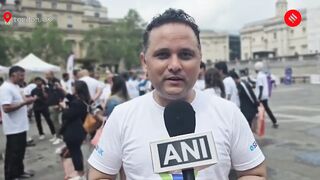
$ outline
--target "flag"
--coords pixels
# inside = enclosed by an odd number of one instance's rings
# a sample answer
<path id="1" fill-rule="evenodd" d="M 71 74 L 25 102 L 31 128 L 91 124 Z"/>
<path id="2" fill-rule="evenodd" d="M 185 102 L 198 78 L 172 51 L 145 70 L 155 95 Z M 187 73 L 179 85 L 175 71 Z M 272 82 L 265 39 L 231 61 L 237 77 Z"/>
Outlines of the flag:
<path id="1" fill-rule="evenodd" d="M 70 79 L 73 79 L 73 75 L 74 65 L 74 54 L 72 54 L 68 57 L 67 64 L 67 68 L 66 66 L 67 69 L 66 70 L 69 75 Z"/>

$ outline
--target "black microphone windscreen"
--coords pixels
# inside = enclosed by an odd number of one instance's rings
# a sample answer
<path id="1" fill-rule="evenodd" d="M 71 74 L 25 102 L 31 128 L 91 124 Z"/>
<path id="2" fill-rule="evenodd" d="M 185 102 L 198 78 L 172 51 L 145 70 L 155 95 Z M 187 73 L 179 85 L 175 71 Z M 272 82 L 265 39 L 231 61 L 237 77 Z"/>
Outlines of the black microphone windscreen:
<path id="1" fill-rule="evenodd" d="M 165 107 L 164 114 L 164 119 L 166 128 L 168 133 L 170 137 L 182 135 L 192 133 L 194 133 L 195 129 L 196 122 L 195 119 L 195 112 L 193 108 L 190 103 L 181 100 L 177 100 L 170 103 Z"/>

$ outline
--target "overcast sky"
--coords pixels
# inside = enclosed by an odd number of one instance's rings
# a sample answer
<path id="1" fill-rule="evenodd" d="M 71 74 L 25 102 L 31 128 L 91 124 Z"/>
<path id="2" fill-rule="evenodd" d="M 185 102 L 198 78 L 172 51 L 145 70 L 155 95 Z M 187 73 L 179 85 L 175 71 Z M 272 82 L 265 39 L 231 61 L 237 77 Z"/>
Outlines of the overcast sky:
<path id="1" fill-rule="evenodd" d="M 272 17 L 275 15 L 275 2 L 278 0 L 99 0 L 103 5 L 108 8 L 109 16 L 111 18 L 120 18 L 126 15 L 129 9 L 136 9 L 144 20 L 144 21 L 149 22 L 153 16 L 158 14 L 169 8 L 177 8 L 185 10 L 189 14 L 194 17 L 201 29 L 208 29 L 222 31 L 237 32 L 243 25 L 247 23 Z M 288 0 L 288 5 L 289 9 L 294 9 L 314 7 L 320 7 L 320 0 Z"/>

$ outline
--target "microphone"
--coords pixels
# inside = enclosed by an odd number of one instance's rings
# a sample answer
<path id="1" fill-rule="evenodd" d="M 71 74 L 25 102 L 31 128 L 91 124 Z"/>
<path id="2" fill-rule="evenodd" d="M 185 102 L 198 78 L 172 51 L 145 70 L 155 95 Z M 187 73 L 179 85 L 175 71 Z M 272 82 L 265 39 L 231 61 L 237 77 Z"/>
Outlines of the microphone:
<path id="1" fill-rule="evenodd" d="M 153 168 L 155 173 L 161 173 L 178 171 L 182 170 L 183 178 L 185 180 L 195 180 L 194 169 L 199 170 L 217 163 L 218 159 L 214 139 L 211 131 L 198 133 L 194 133 L 196 124 L 195 116 L 195 112 L 193 108 L 189 103 L 179 100 L 181 101 L 175 101 L 167 105 L 164 111 L 164 120 L 167 131 L 170 137 L 169 139 L 163 139 L 150 142 L 150 147 L 152 158 Z"/>
<path id="2" fill-rule="evenodd" d="M 170 103 L 165 107 L 164 114 L 164 119 L 166 128 L 168 133 L 170 137 L 173 137 L 187 134 L 194 133 L 195 131 L 196 122 L 195 117 L 195 112 L 193 108 L 190 103 L 181 100 L 177 100 Z M 194 169 L 192 168 L 188 168 L 190 169 L 186 169 L 182 170 L 184 180 L 195 180 Z"/>

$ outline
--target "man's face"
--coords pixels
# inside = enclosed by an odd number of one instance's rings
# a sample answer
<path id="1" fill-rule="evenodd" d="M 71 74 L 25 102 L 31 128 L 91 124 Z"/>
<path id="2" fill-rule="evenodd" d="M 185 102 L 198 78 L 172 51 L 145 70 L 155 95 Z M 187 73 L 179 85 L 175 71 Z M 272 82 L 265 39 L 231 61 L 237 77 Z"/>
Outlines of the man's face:
<path id="1" fill-rule="evenodd" d="M 35 83 L 38 87 L 41 87 L 42 83 L 42 81 L 40 80 L 36 80 Z"/>
<path id="2" fill-rule="evenodd" d="M 140 59 L 144 69 L 148 72 L 148 77 L 156 90 L 161 97 L 168 100 L 187 98 L 190 94 L 200 71 L 201 54 L 195 34 L 190 27 L 179 23 L 169 23 L 153 29 L 149 35 L 149 44 L 145 53 L 141 53 Z"/>
<path id="3" fill-rule="evenodd" d="M 47 72 L 45 75 L 45 76 L 47 80 L 51 80 L 53 76 L 54 75 L 50 72 Z"/>
<path id="4" fill-rule="evenodd" d="M 69 76 L 64 76 L 63 79 L 64 81 L 68 81 L 69 80 Z"/>
<path id="5" fill-rule="evenodd" d="M 14 83 L 18 84 L 22 84 L 24 82 L 25 78 L 25 72 L 21 72 L 20 71 L 13 73 L 13 77 Z"/>

